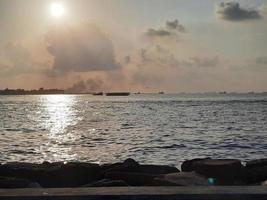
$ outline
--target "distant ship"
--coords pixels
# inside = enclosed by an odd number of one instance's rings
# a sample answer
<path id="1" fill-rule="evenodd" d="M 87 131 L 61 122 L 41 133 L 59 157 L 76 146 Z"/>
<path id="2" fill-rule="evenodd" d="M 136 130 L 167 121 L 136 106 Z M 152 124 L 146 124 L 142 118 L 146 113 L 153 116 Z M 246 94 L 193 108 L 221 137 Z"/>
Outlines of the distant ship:
<path id="1" fill-rule="evenodd" d="M 157 94 L 164 94 L 164 92 L 162 91 Z"/>
<path id="2" fill-rule="evenodd" d="M 111 93 L 106 93 L 106 96 L 129 96 L 130 94 L 130 92 L 109 92 Z"/>
<path id="3" fill-rule="evenodd" d="M 105 93 L 101 92 L 96 92 L 94 93 L 93 94 L 93 95 L 97 96 L 101 96 Z"/>

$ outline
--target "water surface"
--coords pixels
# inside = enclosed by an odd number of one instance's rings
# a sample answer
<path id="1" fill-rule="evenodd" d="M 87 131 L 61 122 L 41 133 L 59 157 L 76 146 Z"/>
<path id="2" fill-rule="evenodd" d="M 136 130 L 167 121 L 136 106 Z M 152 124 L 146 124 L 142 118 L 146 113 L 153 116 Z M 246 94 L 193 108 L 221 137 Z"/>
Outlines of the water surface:
<path id="1" fill-rule="evenodd" d="M 1 151 L 0 162 L 17 161 L 37 162 L 70 160 L 102 163 L 119 161 L 131 157 L 142 163 L 167 164 L 179 166 L 183 160 L 198 157 L 229 158 L 238 158 L 244 160 L 267 157 L 267 95 L 261 95 L 249 94 L 247 95 L 132 95 L 128 97 L 114 97 L 82 95 L 0 96 L 0 143 Z"/>

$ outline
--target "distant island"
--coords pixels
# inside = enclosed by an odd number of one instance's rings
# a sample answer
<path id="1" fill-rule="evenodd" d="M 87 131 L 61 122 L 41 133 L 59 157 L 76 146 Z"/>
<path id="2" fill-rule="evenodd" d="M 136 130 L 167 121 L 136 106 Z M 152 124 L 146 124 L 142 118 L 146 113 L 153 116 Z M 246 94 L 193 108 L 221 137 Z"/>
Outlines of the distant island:
<path id="1" fill-rule="evenodd" d="M 74 93 L 70 91 L 66 91 L 62 89 L 45 89 L 43 88 L 31 90 L 19 89 L 9 89 L 7 88 L 3 90 L 0 90 L 0 95 L 41 95 L 58 94 L 85 94 L 100 95 L 113 96 L 129 96 L 130 94 L 130 92 L 110 92 L 106 93 L 102 92 L 92 93 L 94 92 L 78 93 Z"/>
<path id="2" fill-rule="evenodd" d="M 16 89 L 9 89 L 7 88 L 3 90 L 0 90 L 0 95 L 40 95 L 45 94 L 43 95 L 48 94 L 65 94 L 65 91 L 60 89 L 47 89 L 41 88 L 37 90 L 32 90 Z"/>
<path id="3" fill-rule="evenodd" d="M 128 96 L 132 94 L 138 95 L 143 94 L 158 94 L 162 95 L 166 93 L 162 91 L 153 93 L 139 92 L 99 92 L 89 92 L 91 91 L 85 92 L 80 92 L 72 91 L 68 89 L 64 90 L 65 89 L 59 89 L 55 88 L 51 89 L 46 89 L 42 87 L 43 88 L 29 90 L 18 88 L 20 89 L 10 89 L 8 88 L 0 90 L 0 95 L 40 95 L 67 94 L 87 95 L 102 96 Z M 205 92 L 189 93 L 191 92 L 170 93 L 168 94 L 187 95 L 242 95 L 246 94 L 251 95 L 262 95 L 262 94 L 266 95 L 267 93 L 267 92 L 230 92 L 223 91 L 219 92 Z"/>

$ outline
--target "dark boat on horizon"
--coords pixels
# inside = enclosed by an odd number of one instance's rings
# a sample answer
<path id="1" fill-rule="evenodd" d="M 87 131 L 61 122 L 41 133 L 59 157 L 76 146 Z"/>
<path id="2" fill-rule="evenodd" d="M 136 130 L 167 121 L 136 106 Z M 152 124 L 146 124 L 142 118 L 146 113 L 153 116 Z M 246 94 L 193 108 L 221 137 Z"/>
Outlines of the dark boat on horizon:
<path id="1" fill-rule="evenodd" d="M 105 93 L 101 92 L 96 92 L 92 94 L 95 96 L 101 96 Z"/>
<path id="2" fill-rule="evenodd" d="M 130 94 L 130 92 L 109 92 L 111 93 L 106 93 L 106 96 L 129 96 Z"/>

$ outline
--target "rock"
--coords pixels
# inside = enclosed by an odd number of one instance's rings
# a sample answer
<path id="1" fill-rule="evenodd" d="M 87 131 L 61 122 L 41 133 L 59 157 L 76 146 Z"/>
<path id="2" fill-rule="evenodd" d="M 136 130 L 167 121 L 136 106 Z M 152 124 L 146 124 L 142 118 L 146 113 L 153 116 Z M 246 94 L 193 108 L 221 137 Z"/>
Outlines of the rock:
<path id="1" fill-rule="evenodd" d="M 159 176 L 153 179 L 151 183 L 150 182 L 149 186 L 177 186 L 176 184 L 165 180 L 164 180 L 163 176 L 165 175 L 161 176 Z"/>
<path id="2" fill-rule="evenodd" d="M 256 167 L 262 167 L 267 166 L 267 158 L 263 159 L 259 159 L 253 160 L 246 162 L 246 166 L 247 168 Z"/>
<path id="3" fill-rule="evenodd" d="M 169 183 L 170 185 L 172 184 L 178 186 L 207 186 L 208 184 L 208 182 L 206 178 L 194 172 L 182 172 L 178 173 L 175 173 L 167 174 L 162 177 L 157 178 L 155 179 L 165 181 L 165 183 Z"/>
<path id="4" fill-rule="evenodd" d="M 75 162 L 71 162 L 61 166 L 58 168 L 53 168 L 49 170 L 46 170 L 40 177 L 39 182 L 41 186 L 46 187 L 78 187 L 95 181 L 103 178 L 104 176 L 103 172 L 98 164 L 84 163 Z"/>
<path id="5" fill-rule="evenodd" d="M 49 169 L 56 167 L 56 165 L 51 166 L 46 164 L 45 165 L 43 164 L 25 163 L 11 162 L 13 163 L 7 163 L 3 165 L 0 166 L 0 176 L 6 176 L 11 177 L 24 178 L 35 182 L 37 181 L 38 183 L 38 178 L 40 177 L 42 173 Z"/>
<path id="6" fill-rule="evenodd" d="M 261 182 L 267 180 L 267 166 L 261 166 L 257 167 L 256 165 L 255 167 L 249 166 L 251 167 L 246 167 L 243 169 L 242 178 L 247 184 L 256 184 Z"/>
<path id="7" fill-rule="evenodd" d="M 144 173 L 154 175 L 166 174 L 173 173 L 178 173 L 179 171 L 180 170 L 175 167 L 164 165 L 140 165 L 139 167 L 139 171 L 140 173 Z"/>
<path id="8" fill-rule="evenodd" d="M 125 181 L 121 180 L 115 180 L 104 179 L 88 184 L 87 184 L 82 187 L 108 187 L 129 186 Z"/>
<path id="9" fill-rule="evenodd" d="M 243 171 L 242 176 L 242 177 L 247 184 L 257 184 L 266 180 L 267 180 L 267 160 L 266 158 L 264 159 L 259 159 L 253 160 L 246 162 L 246 165 Z"/>
<path id="10" fill-rule="evenodd" d="M 181 166 L 181 170 L 184 172 L 187 172 L 194 171 L 196 167 L 197 163 L 202 162 L 200 161 L 204 161 L 211 158 L 197 158 L 195 159 L 187 160 L 183 162 Z"/>
<path id="11" fill-rule="evenodd" d="M 264 186 L 267 186 L 267 180 L 261 183 L 263 184 L 260 185 Z"/>
<path id="12" fill-rule="evenodd" d="M 32 182 L 26 179 L 17 178 L 11 177 L 0 177 L 0 188 L 29 188 L 36 187 L 37 185 L 36 183 L 32 183 Z"/>
<path id="13" fill-rule="evenodd" d="M 199 161 L 195 167 L 195 171 L 200 174 L 203 175 L 208 178 L 214 178 L 216 179 L 218 184 L 221 185 L 230 185 L 234 184 L 234 182 L 240 179 L 240 173 L 242 168 L 242 164 L 239 160 L 231 159 L 206 159 L 208 160 Z"/>
<path id="14" fill-rule="evenodd" d="M 144 174 L 144 173 L 126 172 L 108 172 L 105 177 L 108 179 L 115 180 L 121 180 L 125 181 L 128 185 L 133 186 L 144 186 L 151 185 L 152 182 L 155 177 L 154 175 Z"/>
<path id="15" fill-rule="evenodd" d="M 109 165 L 105 165 L 106 169 L 105 172 L 134 172 L 138 171 L 139 163 L 134 160 L 130 158 L 128 159 L 127 159 L 122 163 L 117 163 Z"/>
<path id="16" fill-rule="evenodd" d="M 135 166 L 140 166 L 138 165 L 140 164 L 133 159 L 130 158 L 126 159 L 123 163 L 124 166 L 134 167 Z"/>
<path id="17" fill-rule="evenodd" d="M 175 167 L 173 167 L 165 165 L 142 165 L 138 163 L 132 159 L 128 159 L 123 162 L 124 163 L 119 164 L 117 163 L 110 166 L 104 166 L 102 167 L 106 167 L 106 172 L 132 172 L 148 174 L 155 175 L 172 173 L 179 172 L 179 170 Z"/>

